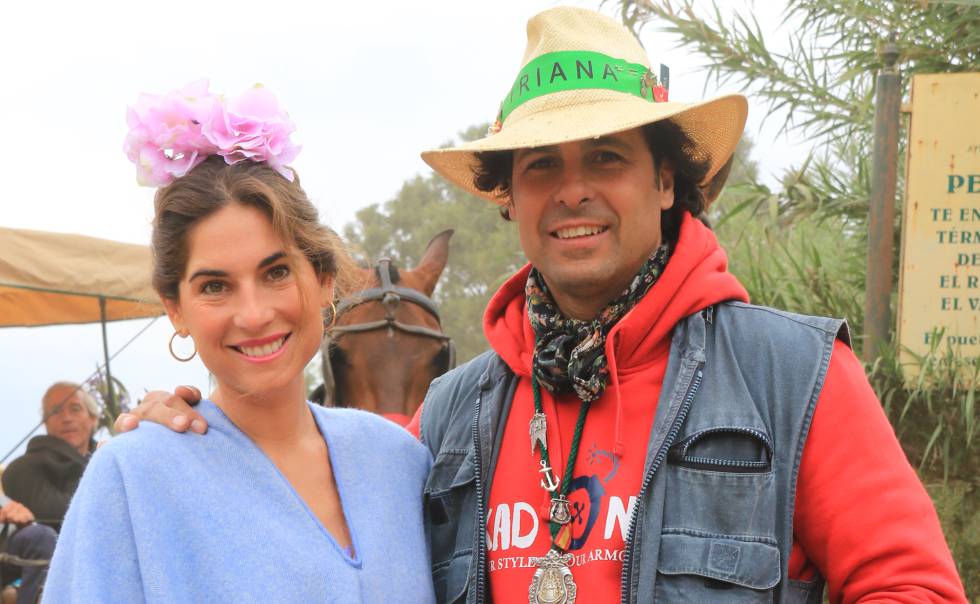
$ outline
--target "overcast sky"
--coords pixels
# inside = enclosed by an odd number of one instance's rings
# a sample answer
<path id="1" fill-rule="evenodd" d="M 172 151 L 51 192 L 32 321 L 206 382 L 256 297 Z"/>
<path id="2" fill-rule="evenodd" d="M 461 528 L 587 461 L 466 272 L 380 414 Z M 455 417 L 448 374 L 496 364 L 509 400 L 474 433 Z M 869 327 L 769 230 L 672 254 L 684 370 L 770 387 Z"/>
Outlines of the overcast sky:
<path id="1" fill-rule="evenodd" d="M 5 130 L 0 149 L 0 222 L 1 226 L 76 233 L 137 243 L 148 243 L 153 190 L 136 186 L 135 171 L 122 152 L 126 109 L 141 91 L 162 93 L 200 78 L 210 78 L 212 91 L 236 94 L 257 81 L 269 86 L 298 126 L 297 138 L 305 147 L 294 165 L 325 221 L 340 230 L 360 207 L 391 199 L 405 179 L 429 171 L 418 155 L 422 149 L 438 146 L 468 126 L 492 120 L 519 67 L 524 48 L 526 18 L 558 3 L 595 7 L 599 1 L 510 0 L 340 3 L 172 0 L 168 2 L 11 2 L 4 5 L 0 36 L 0 114 Z M 99 326 L 0 329 L 0 457 L 38 422 L 40 394 L 55 380 L 84 380 L 103 358 Z M 113 362 L 113 371 L 134 393 L 188 382 L 206 390 L 208 374 L 198 360 L 182 366 L 165 352 L 172 329 L 165 318 L 159 320 Z M 706 85 L 699 58 L 676 49 L 671 39 L 649 27 L 641 38 L 653 62 L 671 66 L 671 100 L 693 100 L 739 90 Z M 756 158 L 770 181 L 806 156 L 807 148 L 776 135 L 774 122 L 759 130 L 766 106 L 751 98 L 747 131 L 757 142 Z M 109 325 L 110 350 L 116 350 L 148 323 L 130 320 Z M 768 33 L 776 30 L 783 1 L 764 2 L 753 9 Z M 730 0 L 731 10 L 750 11 L 742 0 Z"/>

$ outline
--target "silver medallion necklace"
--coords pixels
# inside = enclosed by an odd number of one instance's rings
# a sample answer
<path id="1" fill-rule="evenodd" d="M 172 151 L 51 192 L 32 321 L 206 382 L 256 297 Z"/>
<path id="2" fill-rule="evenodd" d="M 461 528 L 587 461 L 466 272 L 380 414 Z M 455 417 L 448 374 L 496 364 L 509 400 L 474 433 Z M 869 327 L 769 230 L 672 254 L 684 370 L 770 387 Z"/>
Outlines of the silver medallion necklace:
<path id="1" fill-rule="evenodd" d="M 569 565 L 573 554 L 562 553 L 552 547 L 544 557 L 533 557 L 529 560 L 538 567 L 533 576 L 529 589 L 529 603 L 534 604 L 574 604 L 576 597 L 577 587 L 574 581 Z"/>
<path id="2" fill-rule="evenodd" d="M 540 451 L 540 472 L 543 476 L 540 482 L 541 487 L 549 494 L 551 501 L 549 509 L 549 527 L 553 545 L 544 557 L 531 557 L 531 562 L 537 566 L 528 590 L 529 604 L 575 604 L 577 589 L 570 566 L 573 556 L 567 552 L 571 539 L 571 516 L 568 496 L 571 485 L 571 480 L 581 440 L 585 419 L 590 406 L 590 401 L 582 401 L 563 478 L 557 478 L 551 468 L 547 445 L 547 421 L 543 409 L 540 386 L 533 370 L 531 377 L 535 411 L 529 425 L 532 455 L 536 449 Z"/>

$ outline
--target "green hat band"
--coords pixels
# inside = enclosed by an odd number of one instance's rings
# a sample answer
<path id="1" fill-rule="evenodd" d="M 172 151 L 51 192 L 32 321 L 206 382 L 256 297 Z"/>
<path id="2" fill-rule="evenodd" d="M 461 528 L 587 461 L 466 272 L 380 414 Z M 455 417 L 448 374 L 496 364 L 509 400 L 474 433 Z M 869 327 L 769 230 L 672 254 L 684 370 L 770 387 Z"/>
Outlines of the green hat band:
<path id="1" fill-rule="evenodd" d="M 560 51 L 542 55 L 529 62 L 520 72 L 508 94 L 501 104 L 498 123 L 502 124 L 513 111 L 525 102 L 544 95 L 562 91 L 588 89 L 604 89 L 626 93 L 651 102 L 667 101 L 666 81 L 667 77 L 666 67 L 661 66 L 661 82 L 646 66 L 611 57 L 602 53 L 587 51 Z"/>

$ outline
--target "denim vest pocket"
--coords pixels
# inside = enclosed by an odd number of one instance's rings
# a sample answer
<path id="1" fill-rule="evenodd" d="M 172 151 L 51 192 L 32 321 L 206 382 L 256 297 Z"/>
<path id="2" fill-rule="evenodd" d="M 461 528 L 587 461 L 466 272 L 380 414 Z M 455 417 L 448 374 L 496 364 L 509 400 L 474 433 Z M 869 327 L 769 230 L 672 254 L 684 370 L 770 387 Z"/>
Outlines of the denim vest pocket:
<path id="1" fill-rule="evenodd" d="M 425 522 L 431 548 L 432 570 L 436 601 L 441 602 L 455 602 L 464 596 L 466 592 L 476 530 L 475 521 L 479 517 L 476 508 L 474 458 L 473 452 L 465 449 L 447 449 L 440 452 L 434 462 L 424 490 Z"/>
<path id="2" fill-rule="evenodd" d="M 702 429 L 682 438 L 670 450 L 665 468 L 666 484 L 663 521 L 664 533 L 670 529 L 679 529 L 713 535 L 726 535 L 753 540 L 775 539 L 776 517 L 776 478 L 772 465 L 771 439 L 766 433 L 756 429 L 725 426 Z"/>
<path id="3" fill-rule="evenodd" d="M 669 602 L 772 602 L 774 588 L 781 579 L 780 555 L 775 535 L 776 513 L 776 477 L 771 465 L 769 439 L 763 432 L 727 428 L 702 430 L 682 439 L 669 456 L 665 469 L 666 483 L 663 521 L 654 600 Z"/>
<path id="4" fill-rule="evenodd" d="M 715 602 L 752 603 L 772 601 L 772 589 L 780 582 L 780 568 L 779 551 L 774 542 L 759 541 L 703 534 L 673 532 L 662 534 L 654 601 L 675 602 Z"/>
<path id="5" fill-rule="evenodd" d="M 472 557 L 472 549 L 460 551 L 451 559 L 442 563 L 434 564 L 432 574 L 435 598 L 436 602 L 450 604 L 464 601 L 467 593 L 469 569 Z"/>

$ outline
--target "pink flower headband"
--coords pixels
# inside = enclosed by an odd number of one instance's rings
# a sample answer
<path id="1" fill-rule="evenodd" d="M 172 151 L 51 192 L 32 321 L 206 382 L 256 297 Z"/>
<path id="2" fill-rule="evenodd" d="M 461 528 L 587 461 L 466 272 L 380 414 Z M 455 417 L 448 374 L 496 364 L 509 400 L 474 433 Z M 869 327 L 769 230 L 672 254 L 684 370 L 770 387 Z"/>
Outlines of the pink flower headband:
<path id="1" fill-rule="evenodd" d="M 288 138 L 296 128 L 285 112 L 281 110 L 274 95 L 261 85 L 256 85 L 231 100 L 209 92 L 207 80 L 201 80 L 164 95 L 141 94 L 136 104 L 128 108 L 127 121 L 130 128 L 124 144 L 125 155 L 137 166 L 137 181 L 143 186 L 162 187 L 185 175 L 211 155 L 221 155 L 229 165 L 246 160 L 266 163 L 289 181 L 294 179 L 293 171 L 286 166 L 293 161 L 301 149 Z"/>

